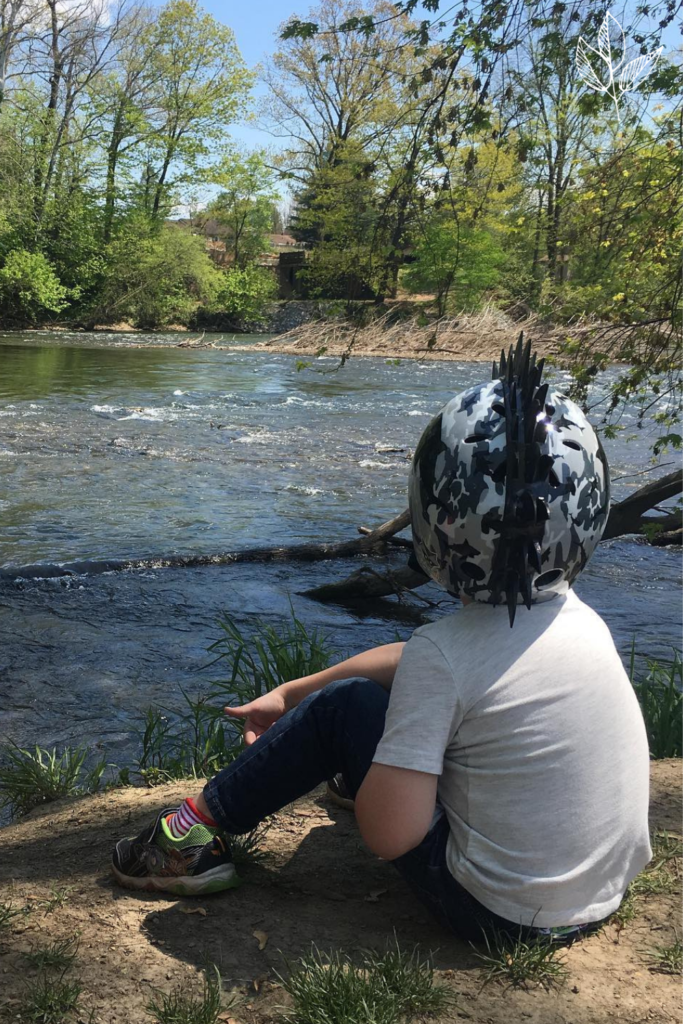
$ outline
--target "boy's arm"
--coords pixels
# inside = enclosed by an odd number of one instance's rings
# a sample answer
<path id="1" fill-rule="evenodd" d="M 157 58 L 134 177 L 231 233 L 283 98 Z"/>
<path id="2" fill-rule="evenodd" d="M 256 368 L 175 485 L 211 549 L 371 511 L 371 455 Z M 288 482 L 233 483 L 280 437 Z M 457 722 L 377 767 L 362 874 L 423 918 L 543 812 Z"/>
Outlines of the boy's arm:
<path id="1" fill-rule="evenodd" d="M 338 680 L 356 677 L 371 679 L 386 689 L 390 689 L 405 643 L 397 642 L 368 650 L 317 673 L 284 683 L 280 688 L 288 709 L 297 706 L 306 696 L 323 688 L 330 683 Z"/>
<path id="2" fill-rule="evenodd" d="M 331 682 L 357 676 L 373 680 L 390 690 L 405 644 L 400 641 L 366 651 L 320 672 L 284 683 L 253 701 L 239 707 L 225 707 L 225 713 L 231 718 L 244 721 L 244 740 L 247 746 L 256 741 L 265 731 L 288 711 L 299 704 L 305 697 L 323 688 Z"/>

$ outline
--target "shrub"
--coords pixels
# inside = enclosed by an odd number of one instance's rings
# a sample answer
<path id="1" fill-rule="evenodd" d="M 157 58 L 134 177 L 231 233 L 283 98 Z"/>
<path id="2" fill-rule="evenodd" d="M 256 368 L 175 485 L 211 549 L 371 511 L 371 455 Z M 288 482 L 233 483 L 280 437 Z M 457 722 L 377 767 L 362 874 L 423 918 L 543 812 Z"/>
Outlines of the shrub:
<path id="1" fill-rule="evenodd" d="M 68 306 L 67 297 L 68 291 L 61 283 L 53 267 L 42 253 L 33 253 L 23 249 L 14 249 L 8 253 L 0 270 L 0 311 L 12 318 L 34 321 L 45 312 L 58 313 Z"/>
<path id="2" fill-rule="evenodd" d="M 200 302 L 212 303 L 218 294 L 223 276 L 208 257 L 201 239 L 178 227 L 169 225 L 158 226 L 138 216 L 125 223 L 107 250 L 100 296 L 92 313 L 93 318 L 107 321 L 128 320 L 135 326 L 145 329 L 159 328 L 174 323 L 187 324 Z"/>
<path id="3" fill-rule="evenodd" d="M 219 291 L 212 308 L 214 312 L 221 314 L 238 323 L 257 323 L 265 319 L 267 303 L 277 297 L 277 286 L 275 276 L 269 270 L 253 265 L 242 267 L 233 267 L 224 272 Z"/>

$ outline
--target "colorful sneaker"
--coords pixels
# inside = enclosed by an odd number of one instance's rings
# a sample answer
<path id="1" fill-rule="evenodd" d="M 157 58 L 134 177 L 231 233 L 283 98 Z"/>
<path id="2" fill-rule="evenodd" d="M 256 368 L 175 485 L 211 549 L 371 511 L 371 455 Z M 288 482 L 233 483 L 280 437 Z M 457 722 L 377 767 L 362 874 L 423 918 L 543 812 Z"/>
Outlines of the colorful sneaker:
<path id="1" fill-rule="evenodd" d="M 195 824 L 182 838 L 175 838 L 169 830 L 166 819 L 178 808 L 166 808 L 160 812 L 155 822 L 133 839 L 123 839 L 116 844 L 112 859 L 112 871 L 119 884 L 127 888 L 148 891 L 165 891 L 180 896 L 198 896 L 236 887 L 241 883 L 232 860 L 229 847 L 219 830 L 203 824 Z"/>
<path id="2" fill-rule="evenodd" d="M 334 776 L 335 777 L 327 782 L 327 794 L 334 803 L 343 808 L 350 810 L 354 810 L 355 804 L 341 773 Z"/>

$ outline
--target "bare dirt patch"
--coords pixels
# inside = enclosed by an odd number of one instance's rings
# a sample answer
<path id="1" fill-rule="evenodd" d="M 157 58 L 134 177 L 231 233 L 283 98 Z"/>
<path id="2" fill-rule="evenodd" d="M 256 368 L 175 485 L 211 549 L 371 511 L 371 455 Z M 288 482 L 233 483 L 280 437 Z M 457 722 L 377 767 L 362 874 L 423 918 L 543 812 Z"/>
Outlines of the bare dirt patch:
<path id="1" fill-rule="evenodd" d="M 114 886 L 107 870 L 111 844 L 123 834 L 133 834 L 164 806 L 174 805 L 192 786 L 176 784 L 152 790 L 126 789 L 48 807 L 3 830 L 0 864 L 0 900 L 30 910 L 0 932 L 0 1017 L 18 1021 L 27 986 L 34 986 L 39 974 L 21 955 L 54 939 L 78 934 L 80 943 L 74 974 L 83 984 L 82 1019 L 101 1024 L 140 1024 L 151 1020 L 144 1008 L 153 989 L 169 990 L 184 981 L 198 985 L 198 974 L 208 962 L 218 965 L 226 988 L 237 995 L 229 1017 L 243 1024 L 266 1024 L 277 1019 L 277 1007 L 285 1001 L 275 973 L 284 970 L 284 957 L 292 959 L 316 946 L 322 950 L 382 948 L 396 936 L 402 947 L 433 951 L 438 979 L 456 995 L 455 1007 L 439 1021 L 470 1021 L 474 1024 L 594 1024 L 617 1021 L 621 1024 L 666 1024 L 680 1020 L 680 979 L 651 972 L 642 957 L 645 950 L 680 937 L 678 894 L 668 894 L 641 901 L 636 918 L 619 931 L 613 924 L 567 951 L 568 980 L 555 989 L 510 990 L 496 982 L 482 988 L 481 971 L 471 948 L 450 937 L 425 912 L 389 865 L 375 859 L 363 846 L 350 813 L 337 809 L 316 793 L 277 815 L 265 842 L 269 858 L 244 872 L 245 884 L 239 889 L 198 901 L 130 894 Z M 680 832 L 681 761 L 671 760 L 652 764 L 652 829 Z"/>

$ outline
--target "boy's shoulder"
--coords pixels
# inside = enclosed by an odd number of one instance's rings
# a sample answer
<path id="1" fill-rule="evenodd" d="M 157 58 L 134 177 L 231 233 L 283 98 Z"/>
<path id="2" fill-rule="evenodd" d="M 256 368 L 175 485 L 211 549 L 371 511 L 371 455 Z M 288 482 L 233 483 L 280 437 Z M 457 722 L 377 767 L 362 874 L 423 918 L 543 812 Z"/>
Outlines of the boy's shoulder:
<path id="1" fill-rule="evenodd" d="M 592 634 L 604 639 L 607 627 L 601 617 L 571 590 L 564 594 L 534 603 L 530 609 L 520 608 L 515 620 L 514 628 L 510 628 L 507 608 L 503 605 L 496 606 L 474 602 L 416 630 L 413 636 L 425 638 L 435 645 L 454 669 L 461 665 L 463 661 L 507 659 L 513 654 L 519 656 L 532 646 L 557 643 L 560 638 L 565 640 L 581 636 L 585 640 Z"/>

